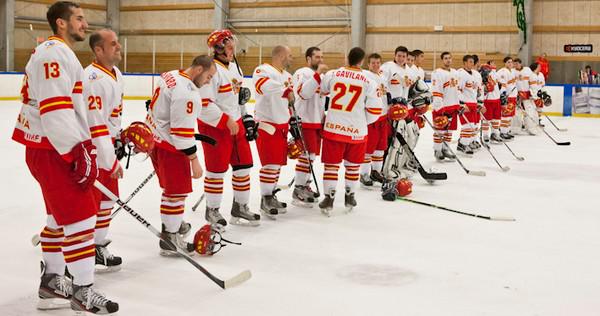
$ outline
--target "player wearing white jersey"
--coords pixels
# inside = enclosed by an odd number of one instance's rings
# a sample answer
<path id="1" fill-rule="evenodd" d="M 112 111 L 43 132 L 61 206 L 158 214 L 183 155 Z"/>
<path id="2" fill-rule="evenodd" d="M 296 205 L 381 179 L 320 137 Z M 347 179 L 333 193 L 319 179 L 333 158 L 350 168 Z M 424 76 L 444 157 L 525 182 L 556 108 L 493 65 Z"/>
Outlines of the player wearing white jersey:
<path id="1" fill-rule="evenodd" d="M 359 178 L 359 168 L 364 159 L 367 141 L 368 124 L 372 123 L 380 118 L 382 111 L 382 96 L 377 94 L 377 87 L 375 83 L 368 79 L 366 72 L 360 68 L 365 58 L 365 52 L 360 48 L 356 47 L 350 50 L 347 59 L 349 65 L 326 73 L 321 85 L 321 90 L 325 93 L 331 93 L 331 103 L 325 121 L 323 132 L 323 148 L 322 161 L 324 165 L 324 172 L 323 181 L 325 198 L 318 204 L 322 211 L 327 215 L 332 208 L 337 184 L 339 165 L 344 160 L 346 182 L 345 187 L 345 206 L 349 210 L 356 206 L 356 201 L 354 197 L 354 190 Z"/>
<path id="2" fill-rule="evenodd" d="M 435 70 L 432 74 L 432 84 L 433 108 L 432 115 L 435 130 L 433 135 L 434 143 L 433 147 L 435 156 L 438 161 L 442 161 L 446 158 L 452 160 L 456 158 L 445 146 L 441 146 L 443 142 L 450 143 L 452 139 L 452 131 L 457 129 L 458 114 L 461 107 L 459 98 L 458 81 L 458 74 L 456 70 L 451 68 L 452 60 L 452 55 L 448 52 L 443 52 L 440 56 L 442 63 L 442 67 Z"/>
<path id="3" fill-rule="evenodd" d="M 516 84 L 518 92 L 518 103 L 520 111 L 526 111 L 520 113 L 520 122 L 515 122 L 524 126 L 527 133 L 531 135 L 536 135 L 535 125 L 537 125 L 538 119 L 538 114 L 536 110 L 536 107 L 532 98 L 531 85 L 537 82 L 536 78 L 534 78 L 534 74 L 530 67 L 523 66 L 521 60 L 517 58 L 514 61 L 516 70 L 518 71 L 518 78 Z"/>
<path id="4" fill-rule="evenodd" d="M 272 52 L 271 64 L 266 63 L 259 66 L 254 70 L 252 78 L 256 92 L 255 119 L 261 124 L 266 124 L 276 128 L 272 135 L 264 129 L 259 128 L 256 144 L 262 167 L 260 171 L 261 203 L 261 212 L 269 218 L 273 219 L 275 215 L 286 213 L 287 204 L 277 200 L 275 193 L 281 167 L 287 164 L 287 136 L 289 127 L 290 115 L 289 103 L 294 101 L 292 77 L 285 69 L 291 66 L 293 58 L 290 47 L 282 46 L 275 46 Z"/>
<path id="5" fill-rule="evenodd" d="M 94 281 L 94 229 L 98 207 L 93 190 L 93 184 L 98 174 L 96 162 L 96 148 L 92 142 L 87 118 L 88 108 L 82 96 L 83 69 L 72 49 L 74 44 L 84 40 L 87 24 L 81 8 L 76 3 L 60 1 L 50 6 L 46 15 L 54 35 L 35 48 L 25 68 L 25 75 L 21 92 L 23 104 L 12 138 L 25 146 L 25 159 L 31 173 L 40 185 L 46 207 L 47 223 L 40 235 L 43 260 L 41 280 L 38 292 L 39 298 L 38 309 L 50 309 L 66 307 L 91 313 L 108 314 L 118 311 L 118 304 L 109 300 L 91 287 Z M 64 276 L 66 266 L 73 278 Z"/>
<path id="6" fill-rule="evenodd" d="M 503 140 L 510 140 L 515 137 L 509 133 L 512 120 L 515 114 L 517 92 L 516 85 L 516 77 L 513 66 L 513 61 L 511 57 L 508 56 L 503 59 L 504 67 L 497 71 L 500 86 L 501 100 L 501 114 L 500 135 Z"/>
<path id="7" fill-rule="evenodd" d="M 197 89 L 209 82 L 217 70 L 211 58 L 205 55 L 194 58 L 191 65 L 184 70 L 174 70 L 161 74 L 149 106 L 146 122 L 153 132 L 156 144 L 150 156 L 162 190 L 163 188 L 160 207 L 161 218 L 163 226 L 162 237 L 170 240 L 179 247 L 182 251 L 193 252 L 193 245 L 186 243 L 183 239 L 190 230 L 183 221 L 185 202 L 188 193 L 192 192 L 192 178 L 197 179 L 201 177 L 203 172 L 197 154 L 196 142 L 194 137 L 197 117 L 201 107 L 201 97 Z M 168 257 L 177 253 L 161 240 L 159 244 L 161 254 Z"/>
<path id="8" fill-rule="evenodd" d="M 83 96 L 88 105 L 88 119 L 93 143 L 97 148 L 97 158 L 99 171 L 98 180 L 118 196 L 118 179 L 122 177 L 123 171 L 118 161 L 124 154 L 124 147 L 117 148 L 120 143 L 121 119 L 124 83 L 121 73 L 116 66 L 121 60 L 121 47 L 115 32 L 104 28 L 90 35 L 89 44 L 94 54 L 94 62 L 85 68 L 85 74 L 83 82 Z M 95 231 L 96 255 L 96 265 L 103 270 L 110 271 L 119 270 L 122 262 L 121 258 L 113 255 L 108 251 L 107 247 L 110 242 L 107 238 L 108 230 L 111 218 L 111 211 L 115 202 L 96 189 L 99 206 Z M 119 149 L 118 155 L 115 149 Z"/>
<path id="9" fill-rule="evenodd" d="M 541 122 L 541 115 L 544 105 L 544 100 L 540 96 L 544 86 L 545 86 L 545 79 L 544 75 L 541 71 L 541 65 L 535 61 L 530 67 L 533 73 L 531 81 L 531 86 L 530 88 L 536 109 L 538 118 L 538 125 L 542 127 L 544 126 Z"/>
<path id="10" fill-rule="evenodd" d="M 461 122 L 461 132 L 457 147 L 458 151 L 469 155 L 473 155 L 473 148 L 471 145 L 475 139 L 477 128 L 477 123 L 480 116 L 478 106 L 480 95 L 480 85 L 474 69 L 474 59 L 472 55 L 465 55 L 463 58 L 463 68 L 461 68 L 457 71 L 458 79 L 459 100 L 461 105 L 465 109 L 463 114 L 459 118 Z"/>
<path id="11" fill-rule="evenodd" d="M 249 209 L 250 182 L 250 172 L 253 162 L 249 141 L 254 140 L 256 135 L 255 123 L 251 115 L 246 113 L 245 104 L 249 98 L 249 88 L 242 87 L 243 77 L 241 70 L 235 62 L 235 53 L 236 43 L 233 35 L 228 29 L 213 31 L 207 38 L 207 45 L 212 50 L 214 61 L 217 71 L 208 84 L 204 85 L 200 91 L 203 106 L 198 119 L 198 129 L 200 133 L 214 139 L 217 144 L 202 143 L 207 174 L 204 179 L 204 190 L 206 197 L 205 219 L 220 230 L 228 224 L 219 211 L 222 201 L 224 177 L 230 165 L 232 169 L 232 177 L 233 199 L 231 211 L 231 224 L 259 226 L 260 215 L 252 213 Z"/>
<path id="12" fill-rule="evenodd" d="M 480 68 L 484 83 L 484 99 L 485 113 L 483 114 L 487 122 L 491 123 L 491 134 L 490 131 L 490 124 L 482 123 L 482 129 L 484 141 L 490 141 L 493 143 L 501 143 L 503 140 L 500 135 L 500 123 L 502 112 L 501 114 L 500 88 L 498 82 L 498 77 L 495 65 L 493 61 L 489 61 Z"/>
<path id="13" fill-rule="evenodd" d="M 406 70 L 405 66 L 408 53 L 408 49 L 403 46 L 398 46 L 395 50 L 394 59 L 393 61 L 389 61 L 385 63 L 381 66 L 384 76 L 388 81 L 388 88 L 392 98 L 406 98 L 408 93 L 404 79 Z"/>
<path id="14" fill-rule="evenodd" d="M 303 150 L 296 164 L 295 186 L 292 195 L 293 203 L 299 206 L 307 207 L 311 207 L 318 197 L 316 193 L 311 190 L 310 183 L 310 178 L 311 174 L 310 166 L 314 163 L 316 156 L 320 155 L 321 139 L 321 133 L 325 116 L 324 112 L 325 110 L 324 105 L 326 97 L 320 92 L 320 85 L 323 74 L 328 67 L 323 63 L 323 52 L 317 47 L 311 47 L 306 50 L 305 56 L 306 62 L 306 66 L 299 69 L 293 75 L 293 82 L 295 97 L 295 107 L 298 115 L 301 120 L 302 139 L 308 153 L 308 157 Z"/>

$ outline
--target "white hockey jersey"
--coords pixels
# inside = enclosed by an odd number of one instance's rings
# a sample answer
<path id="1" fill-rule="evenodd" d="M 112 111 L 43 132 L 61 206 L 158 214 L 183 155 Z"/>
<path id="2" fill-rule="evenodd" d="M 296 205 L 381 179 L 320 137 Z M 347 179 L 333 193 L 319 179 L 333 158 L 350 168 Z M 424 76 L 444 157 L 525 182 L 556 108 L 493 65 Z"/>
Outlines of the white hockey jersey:
<path id="1" fill-rule="evenodd" d="M 518 72 L 518 78 L 516 83 L 517 89 L 520 92 L 530 92 L 531 85 L 536 83 L 537 81 L 535 77 L 534 79 L 534 74 L 529 67 L 524 67 L 519 71 Z"/>
<path id="2" fill-rule="evenodd" d="M 214 58 L 217 71 L 208 84 L 203 85 L 199 92 L 202 97 L 202 109 L 199 113 L 198 120 L 211 126 L 224 129 L 226 128 L 226 123 L 229 117 L 236 121 L 241 120 L 242 109 L 239 103 L 239 92 L 243 82 L 243 76 L 238 69 L 237 65 L 231 62 L 227 65 Z"/>
<path id="3" fill-rule="evenodd" d="M 388 80 L 387 81 L 382 70 L 377 74 L 371 71 L 365 71 L 367 78 L 375 84 L 377 89 L 377 95 L 381 98 L 382 110 L 381 115 L 377 121 L 386 120 L 389 106 L 387 102 L 387 97 L 386 93 L 388 90 L 387 86 Z"/>
<path id="4" fill-rule="evenodd" d="M 534 98 L 537 98 L 537 92 L 541 90 L 542 90 L 545 85 L 545 78 L 543 74 L 544 73 L 539 72 L 538 74 L 533 73 L 532 79 L 531 82 L 531 88 L 532 94 Z"/>
<path id="5" fill-rule="evenodd" d="M 412 66 L 414 67 L 416 74 L 417 72 L 417 79 L 420 80 L 425 80 L 425 73 L 424 69 L 415 65 Z"/>
<path id="6" fill-rule="evenodd" d="M 466 103 L 477 103 L 478 97 L 479 88 L 479 84 L 473 70 L 469 71 L 465 70 L 464 68 L 460 68 L 457 72 L 458 79 L 459 101 Z"/>
<path id="7" fill-rule="evenodd" d="M 256 92 L 255 119 L 258 121 L 268 122 L 273 124 L 277 127 L 281 127 L 288 124 L 290 116 L 290 111 L 288 107 L 288 100 L 283 95 L 287 89 L 293 89 L 292 80 L 292 76 L 286 70 L 280 69 L 266 63 L 257 67 L 254 71 L 252 77 Z"/>
<path id="8" fill-rule="evenodd" d="M 381 69 L 384 75 L 383 75 L 388 81 L 388 88 L 393 98 L 401 97 L 405 97 L 408 93 L 405 88 L 404 78 L 405 76 L 405 67 L 399 65 L 393 61 L 388 61 L 381 66 Z"/>
<path id="9" fill-rule="evenodd" d="M 458 76 L 458 72 L 454 69 L 445 70 L 441 68 L 437 68 L 432 74 L 432 82 L 433 110 L 437 111 L 443 107 L 459 105 L 459 97 L 458 82 L 459 84 Z M 476 74 L 476 71 L 472 72 Z"/>
<path id="10" fill-rule="evenodd" d="M 325 115 L 324 108 L 325 96 L 320 93 L 320 85 L 322 80 L 322 76 L 312 69 L 308 67 L 304 67 L 297 70 L 293 76 L 293 82 L 295 97 L 295 106 L 297 113 L 302 120 L 302 127 L 312 129 L 321 129 L 323 124 Z"/>
<path id="11" fill-rule="evenodd" d="M 12 137 L 16 141 L 29 147 L 51 149 L 56 150 L 66 161 L 70 162 L 74 159 L 68 155 L 73 147 L 83 141 L 91 138 L 87 117 L 87 106 L 82 97 L 82 84 L 84 73 L 83 69 L 72 49 L 59 37 L 53 36 L 35 48 L 26 66 L 21 95 L 23 104 Z"/>
<path id="12" fill-rule="evenodd" d="M 488 85 L 493 87 L 492 91 L 487 91 L 484 98 L 486 100 L 499 100 L 500 98 L 500 89 L 498 83 L 499 82 L 497 73 L 495 68 L 493 68 L 488 74 Z"/>
<path id="13" fill-rule="evenodd" d="M 121 119 L 124 83 L 122 75 L 117 66 L 110 70 L 95 62 L 85 68 L 84 72 L 85 74 L 83 82 L 83 96 L 88 105 L 88 119 L 92 140 L 97 149 L 97 161 L 98 167 L 110 171 L 114 170 L 117 165 L 118 161 L 115 154 L 113 142 L 115 138 L 120 137 L 121 123 Z"/>
<path id="14" fill-rule="evenodd" d="M 408 92 L 410 91 L 410 87 L 418 80 L 419 80 L 419 75 L 418 68 L 414 65 L 410 66 L 406 65 L 405 67 L 404 82 L 404 93 L 403 97 L 408 99 Z"/>
<path id="15" fill-rule="evenodd" d="M 193 147 L 196 143 L 194 135 L 197 118 L 200 110 L 200 96 L 198 89 L 189 76 L 180 70 L 174 70 L 172 71 L 163 73 L 160 77 L 149 107 L 149 111 L 146 122 L 151 128 L 154 134 L 156 145 L 167 150 L 176 151 L 184 150 Z"/>
<path id="16" fill-rule="evenodd" d="M 497 72 L 498 77 L 498 81 L 501 85 L 500 92 L 502 93 L 506 92 L 508 97 L 516 97 L 518 93 L 516 89 L 516 77 L 513 69 L 509 69 L 504 67 Z"/>
<path id="17" fill-rule="evenodd" d="M 380 116 L 382 112 L 382 98 L 377 92 L 377 85 L 369 79 L 366 71 L 355 67 L 344 67 L 330 71 L 325 76 L 321 85 L 321 90 L 325 93 L 330 93 L 331 100 L 328 112 L 325 121 L 322 137 L 329 139 L 349 143 L 361 143 L 366 141 L 367 131 L 367 125 L 376 121 Z"/>

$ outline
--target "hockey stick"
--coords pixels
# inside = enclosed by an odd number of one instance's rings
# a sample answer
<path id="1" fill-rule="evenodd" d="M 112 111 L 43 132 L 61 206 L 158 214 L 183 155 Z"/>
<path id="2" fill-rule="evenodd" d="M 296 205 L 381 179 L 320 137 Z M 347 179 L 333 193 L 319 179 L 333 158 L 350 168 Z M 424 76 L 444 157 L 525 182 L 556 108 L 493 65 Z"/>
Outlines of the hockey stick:
<path id="1" fill-rule="evenodd" d="M 200 204 L 205 198 L 205 193 L 202 193 L 202 194 L 199 199 L 192 207 L 192 210 L 194 213 Z"/>
<path id="2" fill-rule="evenodd" d="M 412 156 L 416 163 L 418 168 L 419 174 L 426 180 L 447 180 L 447 173 L 430 173 L 425 170 L 413 151 L 407 143 L 406 141 L 400 133 L 395 132 L 396 138 L 405 149 Z"/>
<path id="3" fill-rule="evenodd" d="M 462 162 L 451 149 L 449 144 L 446 143 L 443 137 L 443 135 L 441 135 L 443 145 L 445 145 L 448 150 L 456 157 L 456 160 L 465 172 L 470 175 L 479 176 L 485 176 L 486 174 L 484 171 L 470 170 L 466 168 Z M 430 121 L 424 114 L 423 116 L 424 119 L 433 130 L 433 131 L 439 135 L 439 134 Z"/>
<path id="4" fill-rule="evenodd" d="M 508 145 L 506 142 L 503 142 L 503 143 L 506 147 L 517 160 L 521 161 L 525 160 L 525 158 L 521 156 L 517 156 L 513 151 Z"/>
<path id="5" fill-rule="evenodd" d="M 186 260 L 199 270 L 211 280 L 223 289 L 227 289 L 240 284 L 251 278 L 251 272 L 248 270 L 243 271 L 234 277 L 227 280 L 221 280 L 212 274 L 192 258 L 185 252 L 178 248 L 171 240 L 163 238 L 160 232 L 148 222 L 139 214 L 122 201 L 102 184 L 96 180 L 93 185 L 109 198 L 114 201 L 149 230 L 171 249 L 175 251 Z"/>
<path id="6" fill-rule="evenodd" d="M 496 163 L 503 172 L 506 172 L 510 170 L 510 167 L 501 165 L 495 156 L 492 152 L 491 149 L 488 144 L 484 141 L 482 141 L 482 145 L 487 151 L 491 156 Z M 481 120 L 486 123 L 489 127 L 491 130 L 492 126 L 491 123 L 482 116 L 481 115 Z M 480 129 L 480 139 L 484 140 L 483 139 L 483 129 Z M 469 122 L 468 121 L 464 115 L 464 113 L 461 113 L 461 115 L 465 121 Z M 479 114 L 483 115 L 481 112 Z"/>
<path id="7" fill-rule="evenodd" d="M 289 183 L 285 184 L 278 184 L 276 188 L 277 189 L 281 191 L 282 190 L 286 190 L 291 188 L 295 181 L 295 176 Z"/>
<path id="8" fill-rule="evenodd" d="M 129 202 L 149 181 L 156 173 L 154 170 L 150 175 L 145 178 L 138 186 L 127 198 L 124 202 L 125 204 Z M 40 244 L 41 240 L 39 234 L 35 234 L 32 238 L 31 240 L 32 244 L 34 247 Z M 119 212 L 122 208 L 120 205 L 111 215 L 111 220 L 114 219 Z"/>
<path id="9" fill-rule="evenodd" d="M 310 154 L 308 151 L 305 140 L 304 139 L 303 129 L 300 122 L 300 124 L 297 123 L 301 121 L 300 120 L 299 115 L 298 117 L 293 101 L 288 101 L 288 106 L 291 110 L 291 112 L 293 116 L 296 120 L 301 142 L 303 147 L 304 153 L 306 156 L 309 165 L 309 169 L 311 173 L 314 183 L 316 190 L 317 197 L 318 196 L 320 196 L 320 192 L 314 169 L 312 162 L 310 158 Z"/>
<path id="10" fill-rule="evenodd" d="M 542 132 L 548 136 L 556 145 L 563 146 L 567 146 L 571 145 L 571 142 L 570 141 L 560 142 L 556 141 L 552 136 L 547 133 L 543 127 L 538 126 L 538 128 L 542 130 Z M 529 115 L 526 111 L 524 104 L 521 102 L 520 106 L 525 117 L 525 118 L 529 119 L 536 127 L 538 125 Z"/>
<path id="11" fill-rule="evenodd" d="M 437 205 L 406 198 L 404 197 L 397 197 L 398 200 L 406 201 L 409 202 L 430 207 L 451 212 L 456 213 L 463 215 L 479 218 L 492 221 L 516 221 L 516 219 L 512 217 L 502 216 L 489 216 L 472 213 L 461 211 L 456 210 Z"/>
<path id="12" fill-rule="evenodd" d="M 559 131 L 563 132 L 569 130 L 565 128 L 559 128 L 550 118 L 550 117 L 543 112 L 541 112 L 551 124 L 552 125 Z"/>

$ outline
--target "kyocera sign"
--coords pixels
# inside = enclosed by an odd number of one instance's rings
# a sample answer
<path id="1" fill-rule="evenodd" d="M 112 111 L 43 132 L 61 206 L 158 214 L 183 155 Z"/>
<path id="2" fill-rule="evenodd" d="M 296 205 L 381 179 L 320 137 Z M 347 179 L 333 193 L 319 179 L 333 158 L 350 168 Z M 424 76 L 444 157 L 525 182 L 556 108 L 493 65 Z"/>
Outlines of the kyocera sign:
<path id="1" fill-rule="evenodd" d="M 564 45 L 564 52 L 567 53 L 592 53 L 593 49 L 593 45 L 589 44 L 581 44 L 583 45 L 577 44 L 572 44 L 570 45 Z"/>

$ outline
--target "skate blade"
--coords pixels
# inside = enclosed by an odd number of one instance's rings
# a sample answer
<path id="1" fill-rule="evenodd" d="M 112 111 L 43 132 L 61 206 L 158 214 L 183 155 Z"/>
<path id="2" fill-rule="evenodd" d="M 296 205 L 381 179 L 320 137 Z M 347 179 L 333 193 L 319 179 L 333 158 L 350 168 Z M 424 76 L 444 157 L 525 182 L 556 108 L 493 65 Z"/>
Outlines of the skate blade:
<path id="1" fill-rule="evenodd" d="M 95 272 L 100 274 L 107 273 L 117 272 L 121 270 L 121 265 L 113 266 L 108 266 L 96 264 L 95 267 Z"/>
<path id="2" fill-rule="evenodd" d="M 159 251 L 160 256 L 167 257 L 172 257 L 170 258 L 177 257 L 181 257 L 181 256 L 178 252 L 170 250 L 162 249 L 160 249 L 160 253 Z M 195 252 L 189 252 L 181 250 L 181 251 L 186 253 L 189 256 L 194 256 Z"/>
<path id="3" fill-rule="evenodd" d="M 333 209 L 321 209 L 321 213 L 327 217 L 331 217 L 331 210 Z"/>
<path id="4" fill-rule="evenodd" d="M 232 215 L 230 222 L 230 224 L 240 226 L 253 227 L 260 226 L 260 220 L 248 220 L 238 217 L 233 217 Z"/>
<path id="5" fill-rule="evenodd" d="M 299 201 L 301 200 L 297 200 L 293 199 L 291 203 L 295 206 L 305 208 L 313 208 L 314 204 L 314 201 L 313 203 L 309 202 Z"/>
<path id="6" fill-rule="evenodd" d="M 267 212 L 261 209 L 261 214 L 265 217 L 271 220 L 275 220 L 277 219 L 277 215 L 274 215 Z"/>
<path id="7" fill-rule="evenodd" d="M 287 208 L 277 208 L 278 212 L 278 215 L 285 214 L 287 213 Z"/>
<path id="8" fill-rule="evenodd" d="M 58 298 L 48 298 L 44 299 L 39 299 L 39 300 L 36 307 L 38 310 L 48 310 L 63 309 L 70 308 L 71 305 L 70 300 L 66 299 Z"/>

